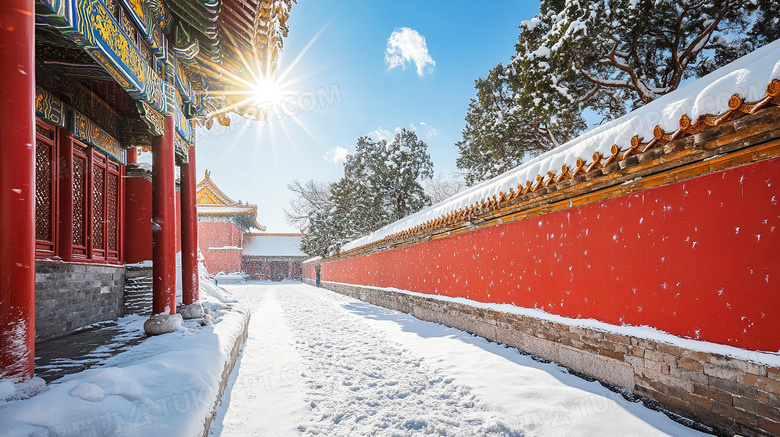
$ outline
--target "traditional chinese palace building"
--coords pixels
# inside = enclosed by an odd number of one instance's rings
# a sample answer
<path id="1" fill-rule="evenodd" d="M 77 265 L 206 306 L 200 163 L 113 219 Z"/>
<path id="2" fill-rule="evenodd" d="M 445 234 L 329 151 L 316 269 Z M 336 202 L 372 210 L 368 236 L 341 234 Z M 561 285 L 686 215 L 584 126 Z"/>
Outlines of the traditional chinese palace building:
<path id="1" fill-rule="evenodd" d="M 0 3 L 0 348 L 0 378 L 22 381 L 33 376 L 35 338 L 62 335 L 96 321 L 114 319 L 121 313 L 126 256 L 135 249 L 153 247 L 153 315 L 145 327 L 148 333 L 162 333 L 178 319 L 175 280 L 175 253 L 181 245 L 183 281 L 183 316 L 198 316 L 202 310 L 198 299 L 196 183 L 195 166 L 195 125 L 230 124 L 229 113 L 257 118 L 250 98 L 254 84 L 276 75 L 276 64 L 292 0 L 5 0 Z M 135 163 L 137 146 L 152 150 L 153 164 L 149 183 L 128 184 L 128 164 Z M 178 191 L 176 183 L 177 166 L 180 179 Z M 178 244 L 177 222 L 182 230 Z M 129 222 L 137 228 L 128 232 Z"/>
<path id="2" fill-rule="evenodd" d="M 301 279 L 301 263 L 307 256 L 300 250 L 301 234 L 293 234 L 265 233 L 266 228 L 257 223 L 257 206 L 239 201 L 234 201 L 218 188 L 207 170 L 204 178 L 197 186 L 197 202 L 199 247 L 205 259 L 207 269 L 211 274 L 244 272 L 252 279 L 259 279 L 279 281 L 285 279 Z"/>

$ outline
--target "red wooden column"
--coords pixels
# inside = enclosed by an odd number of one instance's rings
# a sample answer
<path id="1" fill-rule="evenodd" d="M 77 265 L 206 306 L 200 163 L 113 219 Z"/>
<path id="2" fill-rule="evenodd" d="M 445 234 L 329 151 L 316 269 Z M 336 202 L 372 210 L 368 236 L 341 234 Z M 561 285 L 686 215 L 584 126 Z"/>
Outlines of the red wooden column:
<path id="1" fill-rule="evenodd" d="M 71 261 L 73 257 L 73 203 L 74 199 L 73 182 L 73 134 L 69 131 L 65 129 L 60 129 L 59 140 L 60 153 L 59 164 L 59 209 L 59 256 L 64 261 Z"/>
<path id="2" fill-rule="evenodd" d="M 188 153 L 188 162 L 180 166 L 181 212 L 181 242 L 182 264 L 182 300 L 183 306 L 180 312 L 184 318 L 191 318 L 202 317 L 203 313 L 199 300 L 198 258 L 197 209 L 197 195 L 196 154 L 195 147 L 190 147 Z"/>
<path id="3" fill-rule="evenodd" d="M 35 131 L 34 7 L 34 0 L 3 0 L 0 4 L 0 115 L 0 205 L 0 377 L 20 382 L 31 378 L 34 373 L 35 291 Z"/>
<path id="4" fill-rule="evenodd" d="M 155 335 L 175 331 L 181 322 L 181 318 L 176 312 L 176 261 L 175 238 L 176 227 L 175 200 L 175 164 L 174 135 L 176 135 L 173 117 L 165 116 L 165 135 L 154 137 L 152 148 L 153 158 L 152 179 L 153 255 L 153 302 L 152 317 L 145 323 L 144 327 L 147 334 Z"/>
<path id="5" fill-rule="evenodd" d="M 133 148 L 126 149 L 126 163 L 129 164 L 133 164 L 137 163 L 138 152 L 137 151 L 137 147 L 131 147 Z"/>

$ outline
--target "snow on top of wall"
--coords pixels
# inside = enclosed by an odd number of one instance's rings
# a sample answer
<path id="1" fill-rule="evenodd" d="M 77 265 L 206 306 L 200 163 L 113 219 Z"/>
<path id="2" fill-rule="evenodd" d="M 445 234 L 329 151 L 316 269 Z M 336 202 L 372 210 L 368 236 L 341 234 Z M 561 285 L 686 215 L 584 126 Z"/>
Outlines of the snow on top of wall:
<path id="1" fill-rule="evenodd" d="M 304 265 L 321 260 L 322 258 L 321 256 L 317 256 L 305 260 L 301 263 Z"/>
<path id="2" fill-rule="evenodd" d="M 200 213 L 245 213 L 253 211 L 254 207 L 244 207 L 222 206 L 217 206 L 197 205 L 197 212 Z"/>
<path id="3" fill-rule="evenodd" d="M 147 161 L 140 161 L 136 163 L 137 168 L 151 172 L 152 170 L 152 163 Z"/>
<path id="4" fill-rule="evenodd" d="M 153 263 L 152 260 L 145 260 L 135 263 L 128 263 L 124 265 L 127 267 L 135 267 L 144 268 L 153 267 Z"/>
<path id="5" fill-rule="evenodd" d="M 295 234 L 293 235 L 248 235 L 244 237 L 243 256 L 267 256 L 290 257 L 306 257 L 307 255 L 300 250 L 301 239 L 300 235 Z"/>
<path id="6" fill-rule="evenodd" d="M 235 246 L 223 246 L 219 247 L 209 247 L 208 250 L 211 251 L 241 251 L 242 249 L 241 247 Z"/>
<path id="7" fill-rule="evenodd" d="M 732 95 L 737 94 L 747 102 L 756 102 L 766 97 L 766 87 L 774 79 L 780 79 L 780 39 L 763 47 L 719 69 L 714 72 L 617 119 L 596 128 L 499 176 L 474 186 L 446 200 L 406 217 L 342 247 L 342 252 L 366 245 L 442 217 L 513 189 L 527 181 L 534 181 L 539 174 L 547 181 L 547 172 L 558 173 L 563 164 L 575 169 L 577 158 L 585 160 L 595 152 L 609 157 L 612 144 L 616 144 L 624 150 L 629 147 L 632 137 L 637 136 L 646 140 L 652 139 L 655 126 L 659 126 L 667 133 L 679 131 L 679 119 L 686 114 L 693 123 L 702 115 L 721 115 L 729 112 L 728 101 Z"/>

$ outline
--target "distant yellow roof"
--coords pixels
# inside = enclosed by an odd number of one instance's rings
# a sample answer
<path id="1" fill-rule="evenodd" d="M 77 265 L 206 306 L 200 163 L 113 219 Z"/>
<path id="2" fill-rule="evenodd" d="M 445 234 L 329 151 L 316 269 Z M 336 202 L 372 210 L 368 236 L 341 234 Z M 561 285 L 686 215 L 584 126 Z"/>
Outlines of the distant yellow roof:
<path id="1" fill-rule="evenodd" d="M 240 201 L 236 202 L 225 194 L 210 178 L 210 172 L 206 169 L 204 179 L 197 186 L 197 211 L 199 216 L 206 215 L 212 216 L 216 215 L 223 216 L 236 216 L 242 214 L 250 214 L 255 225 L 254 227 L 262 231 L 266 231 L 266 227 L 261 225 L 256 222 L 257 213 L 258 209 L 257 205 L 246 203 Z"/>

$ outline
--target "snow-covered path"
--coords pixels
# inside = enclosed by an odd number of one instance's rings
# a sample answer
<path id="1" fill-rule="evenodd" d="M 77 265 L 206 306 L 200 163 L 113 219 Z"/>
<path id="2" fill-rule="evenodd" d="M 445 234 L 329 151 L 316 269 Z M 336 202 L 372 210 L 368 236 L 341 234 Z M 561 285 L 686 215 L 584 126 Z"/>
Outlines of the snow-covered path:
<path id="1" fill-rule="evenodd" d="M 212 428 L 212 435 L 237 436 L 310 435 L 343 436 L 367 435 L 526 436 L 684 436 L 702 435 L 638 404 L 629 402 L 600 385 L 574 376 L 555 364 L 538 362 L 516 351 L 460 331 L 299 283 L 253 283 L 226 287 L 252 309 L 249 337 Z"/>

